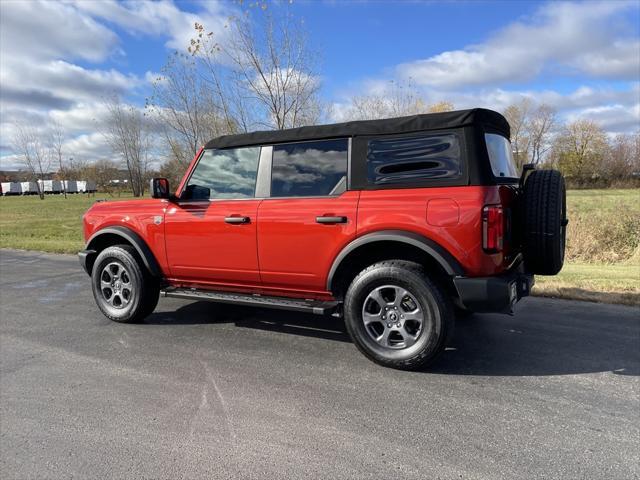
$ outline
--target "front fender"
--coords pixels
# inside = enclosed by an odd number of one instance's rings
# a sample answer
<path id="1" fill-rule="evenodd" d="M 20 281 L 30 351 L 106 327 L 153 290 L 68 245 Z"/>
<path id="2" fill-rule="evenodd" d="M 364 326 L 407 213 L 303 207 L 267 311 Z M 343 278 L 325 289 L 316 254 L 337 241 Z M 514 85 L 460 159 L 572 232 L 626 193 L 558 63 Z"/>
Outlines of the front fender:
<path id="1" fill-rule="evenodd" d="M 113 244 L 112 240 L 114 236 L 122 238 L 125 242 L 133 246 L 142 260 L 144 265 L 152 276 L 158 278 L 162 277 L 162 271 L 156 258 L 151 250 L 142 237 L 127 227 L 119 226 L 110 226 L 99 230 L 92 235 L 87 242 L 84 250 L 78 253 L 80 263 L 87 273 L 91 275 L 91 270 L 96 257 L 99 251 L 106 247 L 105 242 Z"/>

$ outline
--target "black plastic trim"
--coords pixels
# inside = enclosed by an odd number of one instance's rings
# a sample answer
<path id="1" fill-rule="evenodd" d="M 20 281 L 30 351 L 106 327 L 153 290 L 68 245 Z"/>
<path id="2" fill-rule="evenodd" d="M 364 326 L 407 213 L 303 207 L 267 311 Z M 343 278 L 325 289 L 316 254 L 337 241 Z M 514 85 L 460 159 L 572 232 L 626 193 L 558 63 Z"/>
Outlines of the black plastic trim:
<path id="1" fill-rule="evenodd" d="M 92 265 L 94 260 L 97 253 L 95 250 L 83 250 L 77 253 L 78 259 L 80 264 L 84 270 L 87 274 L 92 275 L 88 265 Z"/>
<path id="2" fill-rule="evenodd" d="M 357 238 L 347 245 L 338 255 L 335 259 L 329 272 L 327 280 L 327 291 L 332 291 L 334 276 L 343 260 L 352 252 L 361 246 L 376 242 L 387 241 L 393 241 L 408 244 L 418 248 L 431 256 L 444 270 L 449 276 L 460 276 L 464 274 L 464 270 L 456 259 L 442 247 L 434 241 L 416 233 L 402 230 L 387 230 L 383 231 L 373 232 Z"/>
<path id="3" fill-rule="evenodd" d="M 529 295 L 534 284 L 534 275 L 525 273 L 521 263 L 516 267 L 504 274 L 490 277 L 457 277 L 453 279 L 462 306 L 474 312 L 513 313 L 513 306 L 521 299 Z"/>
<path id="4" fill-rule="evenodd" d="M 90 250 L 95 250 L 95 246 L 100 236 L 107 234 L 111 234 L 120 236 L 134 247 L 140 256 L 145 266 L 152 276 L 159 278 L 162 277 L 162 272 L 156 259 L 152 251 L 141 237 L 136 233 L 128 228 L 120 226 L 110 226 L 102 229 L 94 233 L 86 244 L 85 251 Z"/>
<path id="5" fill-rule="evenodd" d="M 185 288 L 175 288 L 171 287 L 161 291 L 162 297 L 170 297 L 194 300 L 204 300 L 213 302 L 255 307 L 278 309 L 310 313 L 318 315 L 324 315 L 337 313 L 342 302 L 334 301 L 311 300 L 282 297 L 244 294 L 238 293 Z"/>

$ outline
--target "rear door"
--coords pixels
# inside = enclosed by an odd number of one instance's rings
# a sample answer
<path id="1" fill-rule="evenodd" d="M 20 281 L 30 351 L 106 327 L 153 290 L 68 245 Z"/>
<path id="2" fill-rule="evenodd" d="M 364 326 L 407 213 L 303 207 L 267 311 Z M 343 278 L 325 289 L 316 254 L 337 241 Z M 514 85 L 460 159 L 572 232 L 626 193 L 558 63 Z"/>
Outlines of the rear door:
<path id="1" fill-rule="evenodd" d="M 347 191 L 348 179 L 349 139 L 333 139 L 327 140 L 274 145 L 273 150 L 269 199 L 265 198 L 258 208 L 258 253 L 263 286 L 268 290 L 293 290 L 320 293 L 326 291 L 326 277 L 334 258 L 343 247 L 356 236 L 356 217 L 359 192 Z"/>

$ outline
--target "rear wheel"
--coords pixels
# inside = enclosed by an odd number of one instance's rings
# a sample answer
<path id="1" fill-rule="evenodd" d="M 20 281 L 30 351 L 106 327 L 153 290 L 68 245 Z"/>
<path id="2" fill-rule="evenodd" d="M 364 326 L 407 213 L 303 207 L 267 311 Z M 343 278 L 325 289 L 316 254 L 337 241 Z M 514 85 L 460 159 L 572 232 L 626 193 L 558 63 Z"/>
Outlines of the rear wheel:
<path id="1" fill-rule="evenodd" d="M 399 369 L 414 370 L 425 366 L 434 359 L 444 348 L 446 342 L 452 333 L 454 324 L 454 315 L 450 301 L 436 283 L 429 279 L 421 266 L 413 262 L 393 260 L 374 264 L 361 272 L 353 281 L 346 294 L 344 310 L 346 327 L 357 348 L 369 358 L 382 365 Z"/>
<path id="2" fill-rule="evenodd" d="M 156 307 L 159 297 L 159 285 L 156 279 L 152 278 L 138 259 L 135 249 L 127 245 L 119 245 L 106 248 L 99 254 L 94 263 L 92 271 L 92 288 L 94 297 L 98 306 L 104 315 L 113 321 L 127 323 L 139 321 L 149 315 Z"/>

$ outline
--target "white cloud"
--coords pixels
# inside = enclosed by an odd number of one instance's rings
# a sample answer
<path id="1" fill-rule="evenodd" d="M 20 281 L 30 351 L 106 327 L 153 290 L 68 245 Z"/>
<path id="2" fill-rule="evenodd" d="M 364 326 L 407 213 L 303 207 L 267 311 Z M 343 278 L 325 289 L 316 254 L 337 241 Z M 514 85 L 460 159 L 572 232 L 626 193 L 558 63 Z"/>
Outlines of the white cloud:
<path id="1" fill-rule="evenodd" d="M 490 37 L 484 43 L 469 46 L 462 50 L 447 51 L 425 59 L 399 65 L 397 69 L 399 76 L 413 79 L 417 84 L 439 88 L 461 88 L 471 86 L 486 86 L 506 83 L 510 84 L 532 80 L 547 72 L 571 74 L 576 73 L 600 77 L 622 79 L 636 79 L 640 70 L 639 40 L 626 35 L 625 22 L 620 22 L 620 17 L 638 6 L 635 2 L 610 1 L 606 2 L 583 2 L 579 3 L 551 2 L 540 8 L 532 18 L 510 24 Z"/>
<path id="2" fill-rule="evenodd" d="M 201 4 L 199 13 L 186 12 L 172 1 L 143 2 L 135 1 L 118 2 L 113 0 L 93 1 L 69 0 L 56 1 L 35 0 L 29 1 L 0 2 L 0 133 L 0 151 L 3 168 L 18 166 L 17 157 L 10 155 L 9 144 L 15 122 L 27 123 L 37 126 L 46 134 L 53 121 L 58 122 L 69 137 L 65 145 L 65 150 L 88 160 L 103 158 L 109 154 L 101 134 L 95 133 L 105 119 L 104 97 L 116 94 L 126 96 L 148 86 L 148 80 L 156 73 L 149 72 L 142 78 L 113 69 L 100 68 L 102 62 L 125 55 L 115 27 L 137 36 L 155 37 L 165 39 L 167 48 L 184 50 L 194 32 L 194 23 L 198 21 L 216 33 L 216 38 L 223 39 L 227 32 L 224 25 L 233 7 L 228 4 L 209 2 Z M 92 63 L 95 67 L 77 64 L 80 61 Z"/>
<path id="3" fill-rule="evenodd" d="M 0 55 L 3 62 L 8 58 L 22 59 L 31 62 L 63 58 L 72 59 L 81 59 L 94 62 L 102 61 L 117 50 L 118 38 L 116 34 L 103 25 L 69 5 L 50 1 L 35 1 L 0 2 Z"/>
<path id="4" fill-rule="evenodd" d="M 224 42 L 227 35 L 225 24 L 228 18 L 234 11 L 229 5 L 221 2 L 209 1 L 203 3 L 204 10 L 194 13 L 181 10 L 172 1 L 164 0 L 154 2 L 150 1 L 134 1 L 118 2 L 114 0 L 90 1 L 76 0 L 72 3 L 81 11 L 85 12 L 95 18 L 99 18 L 116 24 L 131 34 L 138 34 L 169 37 L 165 44 L 169 49 L 184 50 L 189 44 L 190 39 L 194 37 L 194 22 L 202 23 L 208 31 L 213 31 L 217 41 Z"/>

